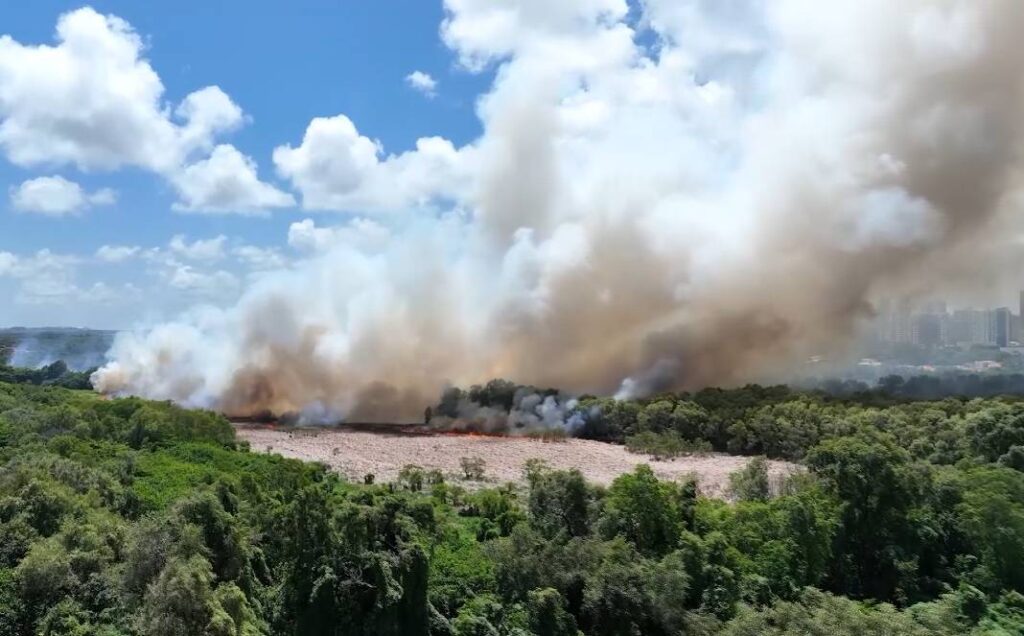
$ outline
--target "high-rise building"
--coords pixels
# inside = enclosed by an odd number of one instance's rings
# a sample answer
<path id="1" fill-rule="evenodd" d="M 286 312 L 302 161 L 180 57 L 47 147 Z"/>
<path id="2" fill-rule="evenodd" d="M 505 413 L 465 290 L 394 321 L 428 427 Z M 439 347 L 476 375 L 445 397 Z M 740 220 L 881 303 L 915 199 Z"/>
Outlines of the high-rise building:
<path id="1" fill-rule="evenodd" d="M 938 346 L 942 344 L 943 338 L 942 319 L 945 314 L 926 313 L 914 315 L 911 325 L 911 341 L 916 345 L 928 347 Z"/>
<path id="2" fill-rule="evenodd" d="M 994 344 L 1000 347 L 1008 347 L 1010 340 L 1010 333 L 1011 329 L 1012 315 L 1008 307 L 993 309 L 989 312 L 989 322 L 991 331 L 989 341 Z"/>
<path id="3" fill-rule="evenodd" d="M 913 341 L 912 330 L 912 308 L 909 301 L 903 300 L 898 303 L 889 313 L 887 323 L 887 331 L 886 338 L 889 342 L 900 343 L 909 343 Z"/>
<path id="4" fill-rule="evenodd" d="M 971 338 L 971 322 L 972 310 L 955 310 L 949 320 L 949 326 L 947 334 L 947 342 L 950 344 L 969 343 Z"/>

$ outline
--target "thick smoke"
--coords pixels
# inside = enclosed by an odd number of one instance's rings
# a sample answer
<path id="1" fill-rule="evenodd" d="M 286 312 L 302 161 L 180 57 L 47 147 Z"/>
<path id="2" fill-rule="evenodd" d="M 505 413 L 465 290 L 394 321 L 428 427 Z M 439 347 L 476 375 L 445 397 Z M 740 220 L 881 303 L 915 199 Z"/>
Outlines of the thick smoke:
<path id="1" fill-rule="evenodd" d="M 447 383 L 465 386 L 494 377 L 575 391 L 640 395 L 655 391 L 764 378 L 809 354 L 840 349 L 872 313 L 872 299 L 883 293 L 925 293 L 946 281 L 985 287 L 1016 258 L 1021 171 L 1024 4 L 1018 0 L 734 0 L 645 0 L 640 16 L 622 0 L 520 1 L 449 0 L 442 36 L 464 64 L 474 69 L 497 68 L 493 86 L 477 105 L 484 131 L 479 140 L 449 154 L 424 155 L 428 147 L 374 164 L 371 179 L 424 196 L 378 222 L 390 230 L 387 241 L 360 239 L 365 218 L 337 230 L 332 247 L 292 268 L 260 277 L 234 308 L 197 310 L 175 322 L 120 336 L 94 383 L 101 392 L 140 394 L 239 413 L 308 411 L 316 417 L 358 420 L 418 419 Z M 369 198 L 353 172 L 318 187 Z"/>
<path id="2" fill-rule="evenodd" d="M 433 412 L 427 423 L 432 427 L 447 430 L 461 430 L 486 433 L 528 434 L 540 431 L 559 431 L 571 436 L 586 424 L 588 418 L 598 416 L 601 412 L 595 407 L 589 408 L 581 407 L 578 400 L 571 396 L 546 392 L 539 392 L 533 387 L 517 387 L 509 404 L 483 404 L 473 399 L 473 394 L 455 393 L 450 389 L 443 394 L 441 402 L 438 406 L 440 413 Z"/>

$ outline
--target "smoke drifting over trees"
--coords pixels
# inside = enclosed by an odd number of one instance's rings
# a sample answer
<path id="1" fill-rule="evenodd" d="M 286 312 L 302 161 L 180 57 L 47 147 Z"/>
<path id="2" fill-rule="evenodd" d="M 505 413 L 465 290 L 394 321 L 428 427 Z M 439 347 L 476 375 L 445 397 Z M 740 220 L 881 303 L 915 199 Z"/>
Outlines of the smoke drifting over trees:
<path id="1" fill-rule="evenodd" d="M 442 37 L 468 69 L 498 68 L 493 85 L 477 106 L 484 133 L 461 149 L 440 138 L 419 140 L 416 150 L 383 159 L 346 117 L 313 120 L 300 146 L 278 148 L 274 162 L 301 192 L 307 207 L 380 214 L 334 230 L 330 244 L 313 258 L 256 280 L 235 308 L 196 310 L 178 321 L 119 336 L 110 362 L 93 377 L 100 391 L 139 394 L 234 412 L 304 412 L 323 419 L 417 419 L 448 383 L 464 386 L 496 377 L 576 392 L 636 394 L 761 378 L 805 354 L 840 346 L 872 312 L 871 301 L 879 292 L 923 292 L 940 282 L 986 284 L 1015 259 L 1021 168 L 1024 4 L 1016 0 L 916 0 L 646 1 L 641 16 L 629 13 L 625 0 L 575 0 L 556 3 L 447 0 Z"/>

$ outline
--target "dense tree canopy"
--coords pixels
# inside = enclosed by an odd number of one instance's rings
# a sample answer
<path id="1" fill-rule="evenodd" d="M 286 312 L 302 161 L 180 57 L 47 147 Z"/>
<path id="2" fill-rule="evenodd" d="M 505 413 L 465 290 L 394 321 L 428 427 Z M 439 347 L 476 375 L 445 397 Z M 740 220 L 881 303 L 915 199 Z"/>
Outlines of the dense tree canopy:
<path id="1" fill-rule="evenodd" d="M 1004 399 L 874 403 L 762 387 L 662 396 L 643 402 L 583 399 L 589 416 L 582 432 L 615 440 L 642 434 L 667 435 L 733 452 L 800 460 L 808 470 L 785 479 L 771 480 L 762 461 L 755 461 L 732 479 L 732 501 L 704 498 L 696 481 L 663 482 L 645 465 L 602 488 L 587 483 L 581 475 L 530 463 L 521 485 L 502 485 L 431 473 L 410 464 L 394 484 L 349 484 L 323 467 L 248 451 L 220 415 L 135 399 L 110 400 L 21 378 L 22 384 L 0 384 L 0 635 L 211 635 L 215 636 L 385 634 L 536 636 L 605 635 L 1019 634 L 1024 628 L 1024 473 L 1019 472 L 1021 404 Z M 505 405 L 515 387 L 496 382 L 472 390 L 480 400 Z"/>

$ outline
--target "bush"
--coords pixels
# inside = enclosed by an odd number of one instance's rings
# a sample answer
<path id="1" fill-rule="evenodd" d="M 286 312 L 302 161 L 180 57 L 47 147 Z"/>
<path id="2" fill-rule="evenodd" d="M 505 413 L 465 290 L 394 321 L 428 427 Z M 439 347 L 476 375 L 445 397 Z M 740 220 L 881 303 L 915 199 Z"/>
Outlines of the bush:
<path id="1" fill-rule="evenodd" d="M 740 501 L 767 501 L 771 495 L 771 487 L 767 461 L 764 457 L 755 457 L 743 468 L 729 475 L 729 491 L 732 497 Z"/>
<path id="2" fill-rule="evenodd" d="M 409 464 L 402 467 L 397 477 L 398 483 L 408 490 L 414 492 L 418 492 L 422 490 L 426 476 L 424 471 L 420 466 Z"/>
<path id="3" fill-rule="evenodd" d="M 460 460 L 460 466 L 465 479 L 469 481 L 482 481 L 485 476 L 486 463 L 484 459 L 480 457 L 462 457 Z"/>
<path id="4" fill-rule="evenodd" d="M 630 452 L 647 455 L 656 460 L 666 460 L 682 456 L 711 453 L 712 449 L 711 444 L 705 440 L 686 440 L 678 433 L 674 431 L 660 433 L 645 431 L 626 438 L 625 443 L 626 447 Z"/>

